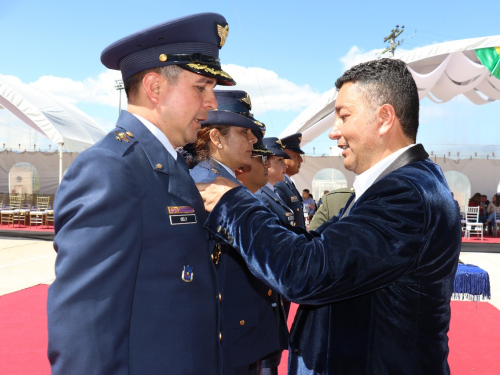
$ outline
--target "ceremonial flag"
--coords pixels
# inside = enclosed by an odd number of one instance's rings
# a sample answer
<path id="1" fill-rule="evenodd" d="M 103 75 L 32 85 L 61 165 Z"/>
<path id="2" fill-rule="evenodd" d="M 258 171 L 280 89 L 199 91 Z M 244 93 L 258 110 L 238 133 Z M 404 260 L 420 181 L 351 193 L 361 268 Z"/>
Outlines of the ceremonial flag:
<path id="1" fill-rule="evenodd" d="M 492 47 L 488 48 L 476 49 L 476 54 L 478 58 L 485 67 L 489 70 L 491 74 L 498 79 L 500 79 L 500 47 Z"/>

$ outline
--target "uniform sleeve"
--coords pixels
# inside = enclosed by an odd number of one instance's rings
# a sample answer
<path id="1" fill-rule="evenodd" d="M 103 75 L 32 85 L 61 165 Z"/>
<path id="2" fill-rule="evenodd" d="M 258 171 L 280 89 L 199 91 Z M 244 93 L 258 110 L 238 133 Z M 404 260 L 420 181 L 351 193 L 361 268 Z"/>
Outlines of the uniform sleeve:
<path id="1" fill-rule="evenodd" d="M 129 328 L 136 275 L 141 251 L 142 215 L 140 198 L 133 171 L 120 156 L 102 149 L 93 149 L 78 157 L 68 171 L 57 193 L 55 205 L 55 222 L 56 234 L 54 246 L 57 253 L 55 282 L 49 288 L 48 301 L 49 357 L 53 374 L 128 374 Z"/>
<path id="2" fill-rule="evenodd" d="M 208 217 L 207 225 L 212 232 L 224 227 L 234 239 L 233 246 L 240 250 L 251 271 L 259 278 L 291 301 L 303 304 L 324 304 L 360 295 L 389 285 L 410 269 L 414 263 L 424 242 L 429 239 L 423 235 L 425 217 L 424 202 L 418 190 L 408 180 L 386 177 L 384 187 L 375 193 L 361 197 L 347 216 L 341 220 L 335 218 L 320 228 L 320 233 L 312 232 L 316 237 L 309 238 L 292 232 L 272 221 L 272 217 L 266 209 L 254 203 L 255 198 L 242 189 L 235 188 L 225 194 Z"/>
<path id="3" fill-rule="evenodd" d="M 324 195 L 322 200 L 322 204 L 318 209 L 312 219 L 310 224 L 309 225 L 308 229 L 309 231 L 313 231 L 320 227 L 323 223 L 327 222 L 330 218 L 328 216 L 329 212 L 328 211 L 328 200 L 326 199 L 326 195 Z"/>

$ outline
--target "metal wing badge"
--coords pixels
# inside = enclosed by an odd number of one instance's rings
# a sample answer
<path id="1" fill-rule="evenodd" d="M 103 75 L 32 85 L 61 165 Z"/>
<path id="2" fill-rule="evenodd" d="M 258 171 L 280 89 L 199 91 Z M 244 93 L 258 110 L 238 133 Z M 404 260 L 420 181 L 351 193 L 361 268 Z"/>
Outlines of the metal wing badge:
<path id="1" fill-rule="evenodd" d="M 224 45 L 227 39 L 229 30 L 229 26 L 227 25 L 224 27 L 218 24 L 217 25 L 217 32 L 220 39 L 220 48 Z"/>

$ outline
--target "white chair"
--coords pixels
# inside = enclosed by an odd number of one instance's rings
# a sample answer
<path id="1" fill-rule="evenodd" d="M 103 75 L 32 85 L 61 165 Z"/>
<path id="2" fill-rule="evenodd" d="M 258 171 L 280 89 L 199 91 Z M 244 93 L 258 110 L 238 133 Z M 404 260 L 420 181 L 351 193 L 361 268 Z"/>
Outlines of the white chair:
<path id="1" fill-rule="evenodd" d="M 479 222 L 479 211 L 480 207 L 468 207 L 466 215 L 465 232 L 464 237 L 470 238 L 470 233 L 477 234 L 481 234 L 481 240 L 483 240 L 483 223 Z"/>
<path id="2" fill-rule="evenodd" d="M 492 222 L 493 228 L 493 232 L 496 237 L 497 235 L 498 227 L 500 224 L 500 212 L 495 212 L 495 220 L 493 224 Z"/>

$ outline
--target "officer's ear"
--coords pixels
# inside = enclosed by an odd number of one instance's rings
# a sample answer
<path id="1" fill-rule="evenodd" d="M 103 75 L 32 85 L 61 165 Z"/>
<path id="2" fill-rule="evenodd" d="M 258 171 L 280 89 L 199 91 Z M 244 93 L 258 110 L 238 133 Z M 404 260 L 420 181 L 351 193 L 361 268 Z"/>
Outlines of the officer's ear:
<path id="1" fill-rule="evenodd" d="M 158 104 L 160 101 L 160 92 L 164 89 L 163 85 L 168 84 L 168 82 L 164 77 L 159 74 L 155 72 L 148 72 L 143 78 L 142 82 L 142 86 L 146 95 L 150 101 L 154 104 Z"/>
<path id="2" fill-rule="evenodd" d="M 215 146 L 216 147 L 221 148 L 217 145 L 222 145 L 221 140 L 222 136 L 219 130 L 217 129 L 211 129 L 209 135 L 210 135 L 210 139 L 211 141 Z"/>

